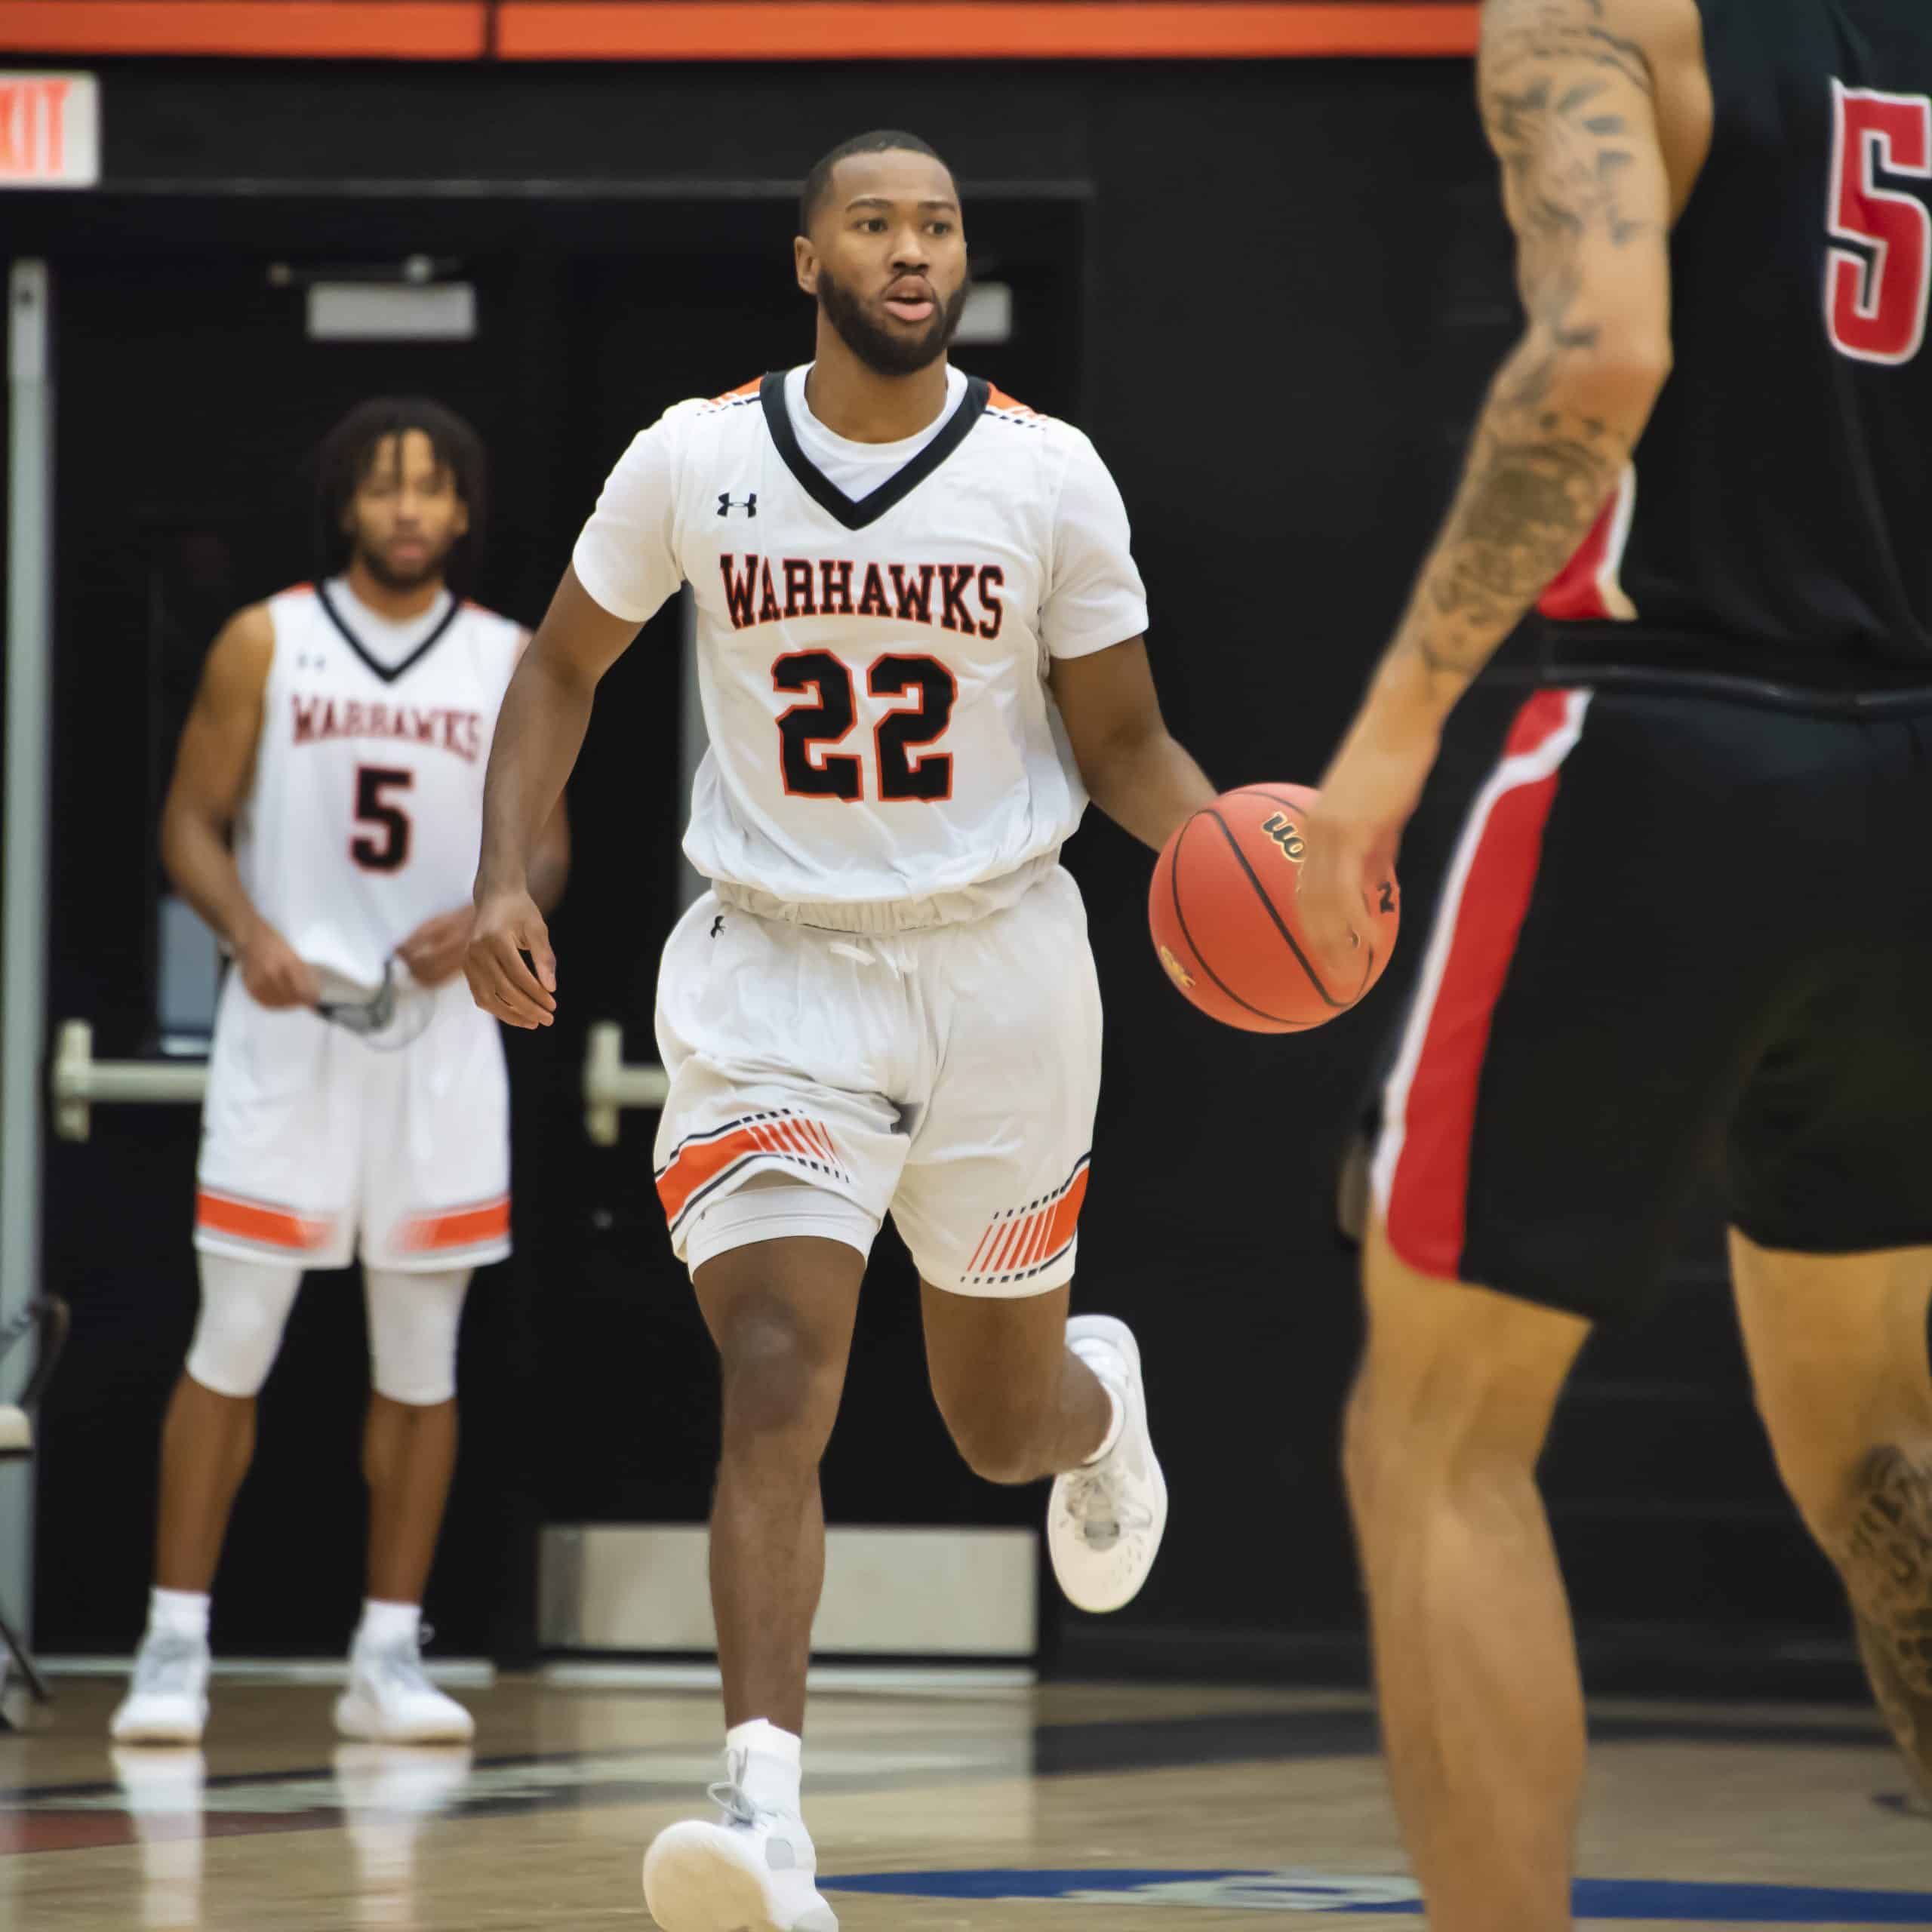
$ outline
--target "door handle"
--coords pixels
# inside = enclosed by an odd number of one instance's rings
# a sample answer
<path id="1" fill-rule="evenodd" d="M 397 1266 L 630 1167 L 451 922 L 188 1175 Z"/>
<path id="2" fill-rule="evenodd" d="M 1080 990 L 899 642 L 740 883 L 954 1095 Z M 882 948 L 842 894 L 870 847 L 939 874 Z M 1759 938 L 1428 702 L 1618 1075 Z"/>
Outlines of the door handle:
<path id="1" fill-rule="evenodd" d="M 619 1021 L 604 1020 L 593 1023 L 588 1029 L 583 1082 L 586 1135 L 595 1145 L 614 1146 L 618 1139 L 620 1111 L 626 1109 L 654 1110 L 661 1108 L 669 1092 L 669 1078 L 663 1067 L 654 1063 L 626 1063 L 623 1058 L 622 1026 Z"/>
<path id="2" fill-rule="evenodd" d="M 206 1060 L 96 1060 L 93 1055 L 93 1029 L 89 1022 L 72 1019 L 60 1023 L 48 1078 L 57 1137 L 69 1142 L 90 1139 L 92 1106 L 99 1103 L 186 1104 L 199 1102 L 205 1094 L 207 1080 Z"/>

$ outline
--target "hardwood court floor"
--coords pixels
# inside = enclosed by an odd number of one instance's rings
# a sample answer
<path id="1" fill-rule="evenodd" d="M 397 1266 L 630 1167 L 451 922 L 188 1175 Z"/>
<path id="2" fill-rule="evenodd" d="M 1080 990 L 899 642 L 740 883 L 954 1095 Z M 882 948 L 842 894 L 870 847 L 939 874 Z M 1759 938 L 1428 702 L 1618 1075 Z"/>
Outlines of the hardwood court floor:
<path id="1" fill-rule="evenodd" d="M 146 1927 L 286 1932 L 383 1927 L 394 1932 L 549 1932 L 647 1926 L 637 1875 L 642 1847 L 658 1826 L 694 1811 L 715 1768 L 718 1718 L 712 1694 L 590 1691 L 518 1679 L 467 1695 L 480 1721 L 473 1754 L 337 1746 L 328 1727 L 331 1690 L 219 1681 L 206 1752 L 109 1752 L 103 1730 L 118 1686 L 70 1679 L 42 1729 L 0 1739 L 0 1925 L 8 1932 L 129 1932 Z M 1359 1697 L 1211 1688 L 1068 1687 L 912 1697 L 827 1694 L 815 1701 L 808 1758 L 808 1813 L 842 1932 L 1229 1932 L 1284 1911 L 1337 1914 L 1370 1932 L 1413 1932 L 1417 1919 Z M 1584 1922 L 1641 1922 L 1665 1932 L 1718 1926 L 1932 1924 L 1932 1823 L 1903 1800 L 1904 1778 L 1866 1711 L 1616 1704 L 1601 1706 L 1579 1897 Z"/>

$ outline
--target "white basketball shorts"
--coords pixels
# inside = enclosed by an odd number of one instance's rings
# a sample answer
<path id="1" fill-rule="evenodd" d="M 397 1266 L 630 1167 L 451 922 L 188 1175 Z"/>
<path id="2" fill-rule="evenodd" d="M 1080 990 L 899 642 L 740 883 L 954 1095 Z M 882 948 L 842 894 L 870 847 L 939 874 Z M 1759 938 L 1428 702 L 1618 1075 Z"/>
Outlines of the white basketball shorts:
<path id="1" fill-rule="evenodd" d="M 1082 900 L 1071 876 L 1057 868 L 1013 906 L 968 922 L 890 936 L 857 936 L 794 925 L 727 908 L 709 893 L 688 911 L 667 943 L 659 982 L 657 1037 L 672 1085 L 657 1137 L 657 1179 L 676 1254 L 694 1266 L 708 1257 L 703 1217 L 754 1177 L 770 1173 L 841 1198 L 867 1217 L 844 1216 L 866 1245 L 889 1211 L 925 1280 L 941 1289 L 986 1297 L 1026 1297 L 1060 1286 L 1072 1276 L 1101 1069 L 1101 1007 Z M 826 1231 L 808 1220 L 795 1227 L 761 1222 L 757 1238 Z"/>
<path id="2" fill-rule="evenodd" d="M 509 1097 L 506 1066 L 497 1024 L 477 1008 L 460 977 L 434 992 L 435 1015 L 420 1036 L 399 1051 L 384 1051 L 306 1009 L 267 1011 L 248 995 L 238 974 L 231 972 L 220 998 L 211 1053 L 198 1167 L 195 1247 L 208 1252 L 325 1269 L 346 1266 L 357 1253 L 367 1265 L 386 1269 L 441 1270 L 488 1264 L 509 1253 Z"/>

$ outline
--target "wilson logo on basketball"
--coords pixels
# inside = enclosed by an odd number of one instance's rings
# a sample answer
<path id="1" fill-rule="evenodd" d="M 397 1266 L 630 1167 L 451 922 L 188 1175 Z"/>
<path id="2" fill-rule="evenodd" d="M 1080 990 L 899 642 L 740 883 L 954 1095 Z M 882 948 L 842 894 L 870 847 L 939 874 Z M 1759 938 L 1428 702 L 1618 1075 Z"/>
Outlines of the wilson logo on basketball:
<path id="1" fill-rule="evenodd" d="M 1269 817 L 1263 823 L 1262 830 L 1279 848 L 1286 859 L 1292 863 L 1300 864 L 1305 857 L 1306 844 L 1297 824 L 1278 811 Z"/>
<path id="2" fill-rule="evenodd" d="M 1158 955 L 1164 968 L 1180 987 L 1184 990 L 1192 989 L 1195 983 L 1194 978 L 1164 944 L 1158 947 Z"/>

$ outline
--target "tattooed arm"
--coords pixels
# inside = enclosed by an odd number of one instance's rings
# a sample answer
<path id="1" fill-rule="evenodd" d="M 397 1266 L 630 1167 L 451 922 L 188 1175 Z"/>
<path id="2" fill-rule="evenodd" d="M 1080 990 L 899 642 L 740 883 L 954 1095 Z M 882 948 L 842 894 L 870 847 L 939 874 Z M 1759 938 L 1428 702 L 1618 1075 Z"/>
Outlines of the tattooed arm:
<path id="1" fill-rule="evenodd" d="M 1451 513 L 1361 708 L 1324 782 L 1300 886 L 1303 919 L 1320 953 L 1346 958 L 1364 880 L 1386 869 L 1432 762 L 1442 721 L 1467 686 L 1580 547 L 1611 496 L 1670 368 L 1669 239 L 1673 198 L 1650 29 L 1690 0 L 1487 0 L 1478 65 L 1480 111 L 1500 166 L 1505 207 L 1515 235 L 1525 329 L 1490 389 Z"/>
<path id="2" fill-rule="evenodd" d="M 1492 0 L 1485 13 L 1478 82 L 1485 128 L 1501 165 L 1506 208 L 1518 240 L 1518 281 L 1527 328 L 1492 386 L 1447 527 L 1427 565 L 1390 654 L 1394 671 L 1440 718 L 1580 546 L 1614 490 L 1669 369 L 1669 181 L 1655 116 L 1655 90 L 1644 51 L 1604 25 L 1605 0 Z"/>

